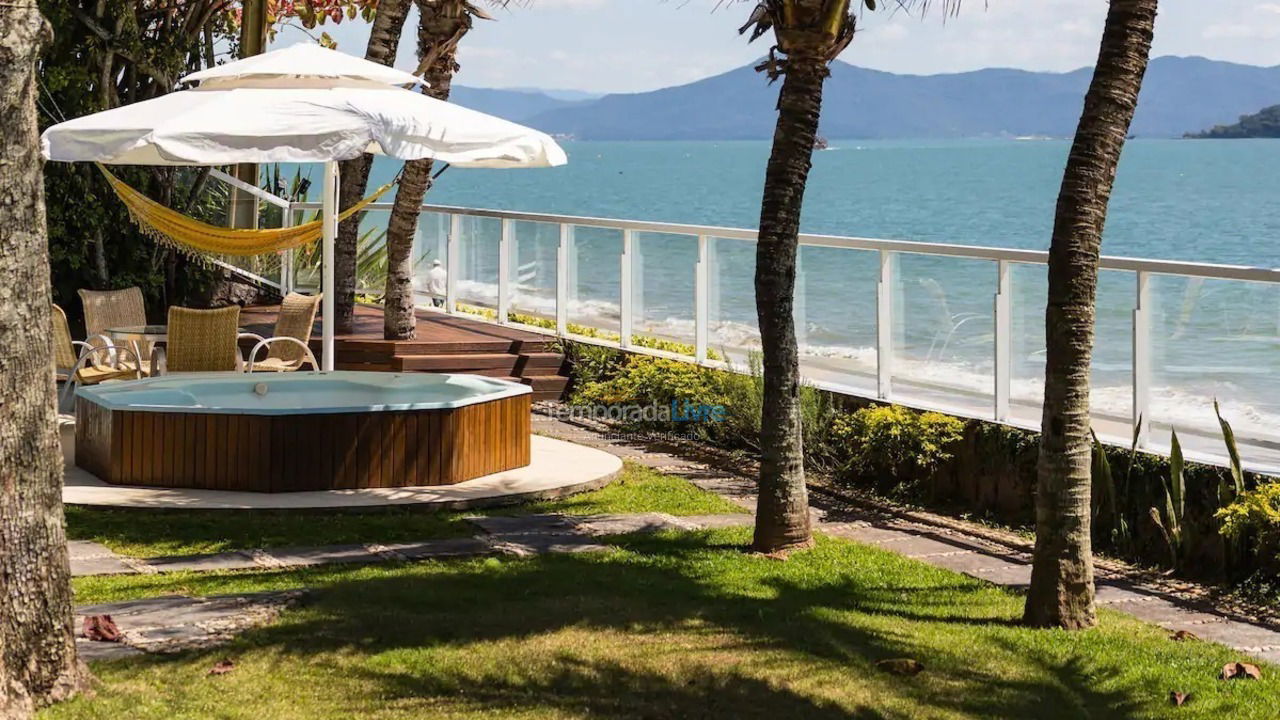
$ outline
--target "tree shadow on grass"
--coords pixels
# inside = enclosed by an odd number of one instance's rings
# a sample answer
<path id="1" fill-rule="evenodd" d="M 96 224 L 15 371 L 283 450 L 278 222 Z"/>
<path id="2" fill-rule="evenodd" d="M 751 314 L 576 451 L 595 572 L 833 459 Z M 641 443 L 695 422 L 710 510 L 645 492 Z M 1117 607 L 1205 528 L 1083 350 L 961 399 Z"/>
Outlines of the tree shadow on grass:
<path id="1" fill-rule="evenodd" d="M 237 643 L 243 650 L 264 649 L 313 664 L 339 663 L 329 653 L 370 655 L 398 651 L 480 648 L 485 643 L 528 640 L 565 630 L 608 631 L 646 637 L 653 633 L 719 633 L 726 644 L 717 648 L 738 657 L 766 651 L 783 662 L 767 683 L 730 665 L 713 671 L 666 673 L 644 667 L 648 659 L 591 661 L 574 654 L 540 668 L 519 668 L 516 674 L 431 667 L 412 673 L 343 660 L 331 672 L 360 675 L 394 697 L 463 697 L 479 709 L 550 708 L 608 717 L 781 717 L 846 718 L 913 717 L 893 709 L 906 707 L 1000 718 L 1078 717 L 1081 708 L 1104 715 L 1124 715 L 1137 703 L 1130 690 L 1099 691 L 1091 679 L 1100 669 L 1076 656 L 1033 655 L 1006 640 L 1009 608 L 1000 609 L 1000 592 L 961 581 L 933 583 L 913 577 L 914 566 L 877 567 L 869 554 L 866 568 L 857 568 L 858 558 L 823 546 L 785 562 L 742 556 L 723 533 L 676 533 L 617 539 L 624 551 L 405 566 L 396 572 L 338 582 L 317 590 L 313 602 L 274 625 L 248 634 Z M 834 674 L 835 682 L 865 685 L 854 697 L 890 699 L 872 709 L 847 707 L 799 694 L 787 679 L 817 671 Z M 876 660 L 915 656 L 927 669 L 914 679 L 890 675 L 875 668 Z M 972 603 L 972 627 L 963 626 L 965 602 Z M 999 668 L 1017 664 L 1017 678 Z M 985 653 L 989 663 L 974 662 Z"/>
<path id="2" fill-rule="evenodd" d="M 732 672 L 691 672 L 677 678 L 606 662 L 586 662 L 579 659 L 558 657 L 555 669 L 540 676 L 513 681 L 509 676 L 490 674 L 479 678 L 440 674 L 426 675 L 364 671 L 363 678 L 376 681 L 391 701 L 410 701 L 423 698 L 453 698 L 459 706 L 485 713 L 537 709 L 553 709 L 576 716 L 619 718 L 803 718 L 807 720 L 906 720 L 909 716 L 899 713 L 888 715 L 871 708 L 848 709 L 819 698 L 811 698 L 759 679 Z"/>

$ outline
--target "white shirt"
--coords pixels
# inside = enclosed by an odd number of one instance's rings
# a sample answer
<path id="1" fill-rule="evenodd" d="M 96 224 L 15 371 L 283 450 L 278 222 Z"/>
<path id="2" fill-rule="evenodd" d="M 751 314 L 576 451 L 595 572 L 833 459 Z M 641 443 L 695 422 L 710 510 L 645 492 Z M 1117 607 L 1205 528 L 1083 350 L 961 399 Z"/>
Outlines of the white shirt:
<path id="1" fill-rule="evenodd" d="M 434 266 L 427 272 L 427 290 L 429 294 L 444 296 L 447 291 L 447 273 L 443 266 Z"/>

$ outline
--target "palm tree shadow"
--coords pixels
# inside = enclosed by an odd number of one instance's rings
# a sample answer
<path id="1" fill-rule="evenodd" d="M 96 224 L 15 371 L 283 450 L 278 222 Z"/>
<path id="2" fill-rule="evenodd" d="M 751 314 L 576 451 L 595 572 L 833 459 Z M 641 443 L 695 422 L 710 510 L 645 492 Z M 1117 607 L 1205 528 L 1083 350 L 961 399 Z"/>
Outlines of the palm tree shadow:
<path id="1" fill-rule="evenodd" d="M 533 708 L 558 710 L 575 716 L 621 718 L 804 718 L 814 720 L 889 720 L 907 715 L 888 715 L 870 708 L 848 709 L 820 699 L 811 698 L 761 680 L 736 673 L 695 672 L 674 677 L 604 662 L 589 662 L 570 657 L 560 657 L 553 672 L 512 680 L 508 675 L 493 673 L 482 676 L 391 674 L 371 670 L 362 673 L 362 680 L 375 681 L 391 701 L 410 701 L 423 698 L 465 698 L 465 703 L 489 712 Z"/>

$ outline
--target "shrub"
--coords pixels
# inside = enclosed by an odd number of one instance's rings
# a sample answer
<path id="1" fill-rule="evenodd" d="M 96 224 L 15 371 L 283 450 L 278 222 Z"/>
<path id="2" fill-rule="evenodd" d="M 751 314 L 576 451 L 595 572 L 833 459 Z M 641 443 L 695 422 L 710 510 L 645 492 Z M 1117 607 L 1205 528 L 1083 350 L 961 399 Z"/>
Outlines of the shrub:
<path id="1" fill-rule="evenodd" d="M 1255 489 L 1242 493 L 1229 505 L 1217 511 L 1216 516 L 1220 523 L 1221 532 L 1228 537 L 1238 541 L 1250 535 L 1256 536 L 1258 541 L 1255 547 L 1264 565 L 1273 570 L 1280 568 L 1280 480 L 1259 484 Z"/>
<path id="2" fill-rule="evenodd" d="M 576 404 L 613 405 L 668 405 L 673 402 L 684 403 L 689 402 L 709 405 L 722 404 L 712 378 L 713 371 L 681 361 L 640 355 L 629 355 L 616 368 L 616 374 L 607 379 L 588 379 L 575 389 L 573 400 Z M 597 359 L 593 367 L 588 367 L 585 373 L 600 372 L 607 368 L 608 362 Z"/>
<path id="3" fill-rule="evenodd" d="M 933 412 L 920 413 L 900 406 L 872 406 L 849 413 L 838 413 L 832 418 L 828 435 L 832 456 L 843 473 L 889 486 L 899 491 L 911 487 L 952 457 L 950 447 L 962 437 L 964 422 L 956 418 Z"/>

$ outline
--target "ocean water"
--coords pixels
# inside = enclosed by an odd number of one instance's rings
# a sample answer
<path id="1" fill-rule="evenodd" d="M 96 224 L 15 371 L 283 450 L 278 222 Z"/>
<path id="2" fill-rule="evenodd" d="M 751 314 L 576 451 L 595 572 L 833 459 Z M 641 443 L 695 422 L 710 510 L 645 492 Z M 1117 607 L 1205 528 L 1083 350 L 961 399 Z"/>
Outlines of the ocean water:
<path id="1" fill-rule="evenodd" d="M 831 141 L 831 148 L 815 154 L 802 223 L 805 232 L 1012 248 L 1047 249 L 1058 187 L 1069 144 L 1064 141 Z M 565 168 L 507 171 L 451 169 L 441 176 L 426 202 L 445 205 L 737 227 L 756 227 L 768 142 L 574 142 L 564 144 L 571 161 Z M 1280 141 L 1133 140 L 1126 145 L 1103 241 L 1108 255 L 1280 268 Z M 1156 276 L 1152 281 L 1152 410 L 1156 446 L 1171 428 L 1204 435 L 1206 453 L 1216 433 L 1213 400 L 1261 453 L 1280 450 L 1280 285 Z M 901 253 L 895 260 L 893 343 L 896 397 L 991 415 L 996 263 Z M 815 377 L 868 391 L 875 388 L 875 301 L 878 261 L 875 253 L 829 248 L 802 249 L 796 311 L 806 372 Z M 637 236 L 633 301 L 635 331 L 693 342 L 696 237 L 645 233 Z M 1132 329 L 1136 279 L 1132 272 L 1107 271 L 1100 278 L 1093 402 L 1096 414 L 1121 437 L 1132 410 Z M 753 246 L 741 240 L 711 239 L 710 345 L 739 362 L 758 344 L 752 288 Z M 579 227 L 575 231 L 570 270 L 571 321 L 613 330 L 619 329 L 621 231 Z M 1016 264 L 1012 271 L 1012 389 L 1014 418 L 1035 425 L 1042 395 L 1044 267 Z M 511 306 L 523 311 L 553 316 L 558 228 L 553 225 L 517 222 L 514 264 L 520 270 Z M 462 225 L 459 292 L 469 302 L 495 304 L 499 222 L 467 218 Z M 427 214 L 420 223 L 417 253 L 422 270 L 444 254 L 447 218 Z M 398 164 L 380 158 L 375 164 L 374 183 L 391 178 Z M 364 223 L 385 226 L 385 213 L 374 213 Z"/>

